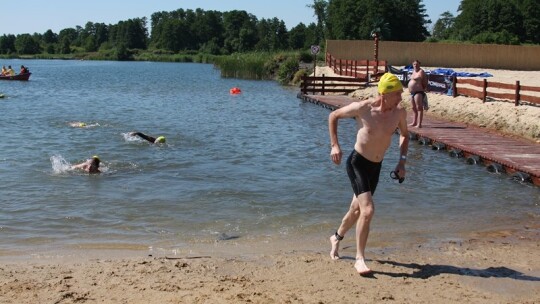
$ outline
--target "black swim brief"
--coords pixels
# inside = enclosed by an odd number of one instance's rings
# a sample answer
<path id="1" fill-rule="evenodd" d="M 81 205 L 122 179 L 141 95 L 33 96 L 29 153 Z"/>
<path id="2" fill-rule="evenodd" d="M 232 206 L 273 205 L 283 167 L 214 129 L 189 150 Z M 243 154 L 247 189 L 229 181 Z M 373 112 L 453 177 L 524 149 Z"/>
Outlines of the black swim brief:
<path id="1" fill-rule="evenodd" d="M 377 186 L 382 165 L 382 161 L 377 163 L 368 160 L 355 150 L 354 150 L 347 159 L 346 166 L 347 172 L 350 179 L 353 190 L 356 196 L 369 191 L 370 191 L 373 196 Z"/>
<path id="2" fill-rule="evenodd" d="M 421 94 L 423 97 L 423 99 L 426 95 L 427 94 L 423 91 L 415 91 L 417 92 L 412 92 L 411 95 L 414 100 L 415 95 L 417 94 Z"/>

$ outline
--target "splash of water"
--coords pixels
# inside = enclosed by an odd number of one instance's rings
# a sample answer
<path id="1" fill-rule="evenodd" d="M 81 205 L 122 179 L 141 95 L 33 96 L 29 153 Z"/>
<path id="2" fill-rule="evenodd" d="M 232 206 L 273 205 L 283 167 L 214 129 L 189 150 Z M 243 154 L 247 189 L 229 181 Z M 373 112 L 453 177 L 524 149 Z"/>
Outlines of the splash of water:
<path id="1" fill-rule="evenodd" d="M 59 174 L 64 173 L 71 170 L 71 164 L 60 155 L 55 155 L 50 157 L 51 162 L 52 166 L 52 171 L 53 169 L 54 174 Z"/>

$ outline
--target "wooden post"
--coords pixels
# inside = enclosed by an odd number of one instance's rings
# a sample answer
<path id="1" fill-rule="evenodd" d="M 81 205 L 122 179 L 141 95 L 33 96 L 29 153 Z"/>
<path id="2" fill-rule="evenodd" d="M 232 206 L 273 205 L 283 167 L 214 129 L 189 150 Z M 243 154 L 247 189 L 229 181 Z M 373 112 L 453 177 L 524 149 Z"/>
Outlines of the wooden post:
<path id="1" fill-rule="evenodd" d="M 375 75 L 378 71 L 378 50 L 379 38 L 379 34 L 380 33 L 376 32 L 373 34 L 374 38 L 374 61 L 375 59 L 374 73 Z M 369 64 L 369 61 L 368 62 Z"/>
<path id="2" fill-rule="evenodd" d="M 302 94 L 305 95 L 306 95 L 307 90 L 307 86 L 306 79 L 307 77 L 308 76 L 304 75 L 301 77 L 302 81 Z"/>
<path id="3" fill-rule="evenodd" d="M 322 87 L 321 85 L 322 90 L 321 95 L 325 95 L 325 76 L 326 75 L 322 74 Z"/>
<path id="4" fill-rule="evenodd" d="M 487 102 L 486 101 L 487 95 L 487 81 L 485 78 L 483 81 L 483 103 Z"/>
<path id="5" fill-rule="evenodd" d="M 313 75 L 316 76 L 316 70 L 317 56 L 315 53 L 313 56 Z"/>
<path id="6" fill-rule="evenodd" d="M 519 106 L 520 96 L 520 81 L 516 81 L 515 98 L 515 106 Z"/>
<path id="7" fill-rule="evenodd" d="M 457 97 L 457 76 L 453 76 L 452 85 L 452 95 L 454 98 Z"/>

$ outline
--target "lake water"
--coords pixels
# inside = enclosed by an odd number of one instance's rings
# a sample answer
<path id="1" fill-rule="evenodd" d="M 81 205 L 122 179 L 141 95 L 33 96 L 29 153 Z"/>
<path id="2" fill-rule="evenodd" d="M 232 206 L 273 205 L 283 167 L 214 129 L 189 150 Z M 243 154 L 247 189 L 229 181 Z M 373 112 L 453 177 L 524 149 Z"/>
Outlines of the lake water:
<path id="1" fill-rule="evenodd" d="M 0 91 L 8 97 L 0 99 L 2 139 L 0 143 L 0 257 L 26 256 L 33 257 L 78 255 L 93 251 L 134 251 L 138 254 L 225 254 L 237 251 L 260 253 L 269 250 L 328 250 L 327 237 L 335 231 L 350 203 L 352 192 L 343 164 L 337 167 L 329 160 L 328 110 L 295 98 L 299 89 L 283 87 L 272 81 L 255 81 L 221 78 L 214 66 L 202 64 L 35 60 L 3 60 L 2 65 L 28 66 L 33 74 L 28 82 L 1 81 Z M 463 161 L 411 141 L 406 182 L 400 185 L 388 177 L 398 158 L 396 136 L 384 162 L 379 186 L 375 197 L 376 213 L 368 246 L 397 246 L 401 243 L 426 243 L 465 237 L 468 233 L 519 228 L 539 220 L 540 188 L 512 181 L 508 176 L 491 174 L 482 166 L 468 165 Z M 100 155 L 103 174 L 92 176 L 68 169 L 70 165 L 83 161 L 93 155 Z M 353 143 L 354 125 L 352 120 L 339 125 L 341 142 L 348 155 Z M 139 131 L 155 136 L 163 135 L 168 139 L 165 145 L 152 145 L 127 135 L 132 131 Z M 71 127 L 70 122 L 86 122 L 86 128 Z M 243 94 L 229 95 L 231 87 L 239 87 Z M 354 243 L 352 230 L 346 238 Z"/>

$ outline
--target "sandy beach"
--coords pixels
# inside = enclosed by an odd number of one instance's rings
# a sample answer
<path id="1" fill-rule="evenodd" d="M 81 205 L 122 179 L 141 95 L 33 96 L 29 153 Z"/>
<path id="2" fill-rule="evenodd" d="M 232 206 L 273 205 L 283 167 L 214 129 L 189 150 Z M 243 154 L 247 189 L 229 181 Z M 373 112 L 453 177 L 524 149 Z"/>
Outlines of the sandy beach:
<path id="1" fill-rule="evenodd" d="M 0 270 L 0 303 L 258 303 L 532 303 L 540 303 L 540 227 L 537 214 L 531 214 L 528 222 L 513 230 L 476 232 L 459 241 L 442 240 L 438 243 L 414 244 L 402 247 L 367 247 L 368 264 L 374 272 L 370 277 L 360 277 L 353 268 L 355 252 L 354 238 L 350 232 L 342 243 L 341 260 L 331 260 L 329 256 L 330 245 L 327 241 L 329 235 L 321 235 L 321 244 L 327 244 L 316 251 L 304 250 L 301 244 L 288 244 L 261 251 L 246 252 L 239 247 L 238 253 L 225 256 L 202 255 L 152 256 L 143 251 L 132 253 L 116 252 L 68 259 L 51 257 L 47 258 L 18 260 L 4 257 Z M 426 115 L 464 122 L 522 137 L 540 143 L 540 106 L 523 105 L 518 107 L 507 101 L 491 101 L 484 104 L 478 99 L 428 93 L 431 108 Z M 488 72 L 495 76 L 488 80 L 510 83 L 520 80 L 523 85 L 540 86 L 540 72 L 526 72 L 479 69 L 465 69 L 470 72 Z M 377 92 L 372 88 L 351 94 L 359 98 L 368 98 Z M 329 70 L 319 67 L 317 73 L 331 74 Z M 404 105 L 408 107 L 408 93 L 404 92 Z"/>
<path id="2" fill-rule="evenodd" d="M 350 237 L 343 241 L 342 260 L 332 261 L 325 247 L 319 253 L 296 251 L 292 248 L 275 253 L 218 257 L 200 256 L 167 258 L 163 257 L 107 258 L 72 261 L 36 261 L 5 264 L 0 267 L 0 298 L 2 303 L 374 303 L 381 302 L 404 303 L 533 303 L 540 302 L 540 264 L 538 227 L 524 227 L 520 230 L 492 232 L 484 235 L 473 235 L 465 241 L 455 242 L 451 241 L 427 247 L 416 243 L 396 250 L 381 248 L 369 248 L 369 262 L 374 272 L 372 276 L 360 277 L 353 269 L 354 242 Z"/>

